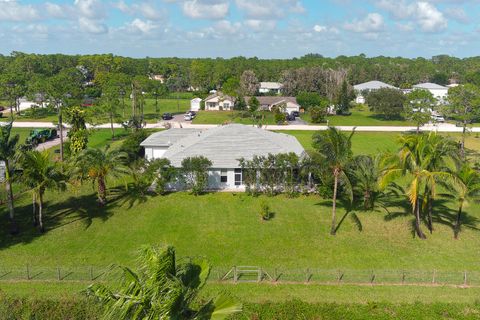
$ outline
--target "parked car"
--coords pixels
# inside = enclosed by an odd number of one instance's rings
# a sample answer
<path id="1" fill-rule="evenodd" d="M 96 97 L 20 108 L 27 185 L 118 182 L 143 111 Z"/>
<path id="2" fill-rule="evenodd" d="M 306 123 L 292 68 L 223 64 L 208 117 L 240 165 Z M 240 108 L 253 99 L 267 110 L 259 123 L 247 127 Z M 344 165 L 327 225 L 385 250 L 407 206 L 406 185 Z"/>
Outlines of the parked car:
<path id="1" fill-rule="evenodd" d="M 184 116 L 184 120 L 187 121 L 191 121 L 193 118 L 191 114 L 190 113 L 186 113 Z"/>
<path id="2" fill-rule="evenodd" d="M 432 119 L 435 123 L 436 122 L 442 123 L 446 121 L 445 120 L 443 116 L 439 115 L 434 115 L 433 117 L 432 115 Z"/>
<path id="3" fill-rule="evenodd" d="M 173 115 L 170 113 L 163 113 L 162 118 L 164 120 L 169 120 L 173 119 Z"/>
<path id="4" fill-rule="evenodd" d="M 286 116 L 286 120 L 289 121 L 295 121 L 295 117 L 292 113 L 288 114 L 290 113 L 286 113 L 285 116 Z"/>
<path id="5" fill-rule="evenodd" d="M 292 115 L 295 117 L 299 117 L 300 115 L 299 111 L 292 111 L 291 114 Z"/>

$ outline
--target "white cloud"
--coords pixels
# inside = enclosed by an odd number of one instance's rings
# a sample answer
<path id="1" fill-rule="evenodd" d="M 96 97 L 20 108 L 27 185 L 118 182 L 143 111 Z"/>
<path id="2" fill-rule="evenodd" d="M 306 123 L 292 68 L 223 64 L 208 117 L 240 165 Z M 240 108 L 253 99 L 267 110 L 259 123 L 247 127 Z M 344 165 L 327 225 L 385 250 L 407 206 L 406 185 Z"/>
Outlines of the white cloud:
<path id="1" fill-rule="evenodd" d="M 150 20 L 144 21 L 140 19 L 136 18 L 129 24 L 129 29 L 132 31 L 139 31 L 143 33 L 148 33 L 157 28 L 157 25 L 156 25 L 151 21 Z"/>
<path id="2" fill-rule="evenodd" d="M 444 14 L 440 11 L 430 2 L 422 1 L 408 3 L 404 0 L 399 1 L 397 0 L 382 0 L 378 2 L 378 6 L 390 13 L 393 18 L 400 20 L 406 20 L 415 23 L 423 32 L 438 32 L 446 29 L 448 24 Z"/>
<path id="3" fill-rule="evenodd" d="M 80 17 L 78 20 L 79 27 L 81 31 L 88 32 L 86 33 L 100 34 L 108 32 L 108 27 L 104 24 L 101 22 L 97 20 L 91 19 L 84 17 Z"/>
<path id="4" fill-rule="evenodd" d="M 249 19 L 244 21 L 245 26 L 246 26 L 254 31 L 258 32 L 262 32 L 274 30 L 276 26 L 276 21 L 274 20 L 263 20 L 253 19 Z"/>
<path id="5" fill-rule="evenodd" d="M 90 19 L 97 18 L 101 18 L 105 16 L 105 9 L 104 5 L 101 1 L 97 0 L 75 0 L 74 5 L 78 11 L 80 16 L 90 18 Z"/>
<path id="6" fill-rule="evenodd" d="M 380 14 L 376 13 L 369 13 L 364 19 L 360 20 L 355 20 L 351 22 L 344 24 L 344 28 L 347 30 L 358 33 L 376 33 L 380 31 L 384 28 L 384 19 Z"/>
<path id="7" fill-rule="evenodd" d="M 145 18 L 150 20 L 154 20 L 163 19 L 166 15 L 164 10 L 157 8 L 154 2 L 150 1 L 144 1 L 130 5 L 129 5 L 122 0 L 112 4 L 113 6 L 125 14 L 134 15 L 140 14 Z"/>
<path id="8" fill-rule="evenodd" d="M 36 20 L 40 18 L 39 12 L 34 6 L 30 5 L 23 5 L 15 0 L 0 0 L 0 21 L 27 21 Z"/>
<path id="9" fill-rule="evenodd" d="M 463 8 L 459 7 L 449 7 L 451 8 L 446 8 L 445 11 L 446 16 L 455 20 L 461 23 L 465 23 L 466 24 L 470 22 L 470 18 L 469 17 Z"/>
<path id="10" fill-rule="evenodd" d="M 328 28 L 325 26 L 319 25 L 315 25 L 313 28 L 314 31 L 319 33 L 326 32 L 327 32 Z"/>
<path id="11" fill-rule="evenodd" d="M 236 0 L 236 4 L 239 9 L 245 12 L 245 13 L 248 18 L 261 19 L 275 19 L 283 17 L 288 13 L 304 13 L 305 9 L 302 5 L 300 1 L 296 0 Z"/>
<path id="12" fill-rule="evenodd" d="M 229 2 L 220 1 L 204 0 L 205 1 L 197 0 L 188 0 L 183 3 L 182 8 L 185 15 L 191 18 L 198 19 L 221 19 L 225 18 L 228 14 L 229 10 Z"/>

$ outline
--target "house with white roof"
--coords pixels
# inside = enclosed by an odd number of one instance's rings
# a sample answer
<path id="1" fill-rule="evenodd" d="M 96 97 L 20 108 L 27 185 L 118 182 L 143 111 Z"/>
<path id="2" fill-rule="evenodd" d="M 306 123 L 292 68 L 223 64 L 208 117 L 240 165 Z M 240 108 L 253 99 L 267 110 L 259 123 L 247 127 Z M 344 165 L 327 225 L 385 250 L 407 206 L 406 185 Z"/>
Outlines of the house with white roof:
<path id="1" fill-rule="evenodd" d="M 283 86 L 283 84 L 276 82 L 260 82 L 259 93 L 269 93 L 280 94 Z"/>
<path id="2" fill-rule="evenodd" d="M 233 109 L 235 102 L 235 98 L 232 97 L 224 94 L 222 92 L 218 91 L 210 95 L 206 98 L 205 99 L 205 110 L 208 111 L 230 110 L 234 110 Z"/>
<path id="3" fill-rule="evenodd" d="M 145 150 L 145 156 L 148 160 L 163 158 L 168 159 L 173 167 L 181 168 L 182 160 L 189 157 L 204 156 L 211 161 L 212 165 L 208 172 L 208 188 L 212 190 L 233 190 L 244 191 L 242 170 L 239 163 L 239 159 L 252 160 L 254 156 L 265 156 L 269 154 L 294 153 L 300 158 L 306 157 L 306 153 L 304 149 L 295 137 L 286 134 L 273 132 L 252 126 L 237 124 L 231 124 L 208 129 L 175 128 L 154 133 L 141 143 Z M 184 188 L 177 182 L 169 187 L 176 190 Z"/>
<path id="4" fill-rule="evenodd" d="M 201 103 L 202 99 L 197 97 L 192 99 L 191 98 L 190 105 L 190 111 L 199 111 L 201 106 Z"/>
<path id="5" fill-rule="evenodd" d="M 355 102 L 361 104 L 365 103 L 365 99 L 364 95 L 365 93 L 383 88 L 398 89 L 398 88 L 383 82 L 374 80 L 376 81 L 371 81 L 364 83 L 358 84 L 353 86 L 356 96 Z"/>
<path id="6" fill-rule="evenodd" d="M 441 102 L 441 101 L 445 100 L 448 94 L 448 87 L 443 86 L 433 83 L 423 83 L 412 86 L 413 90 L 418 89 L 422 90 L 426 90 L 432 93 L 433 96 Z"/>

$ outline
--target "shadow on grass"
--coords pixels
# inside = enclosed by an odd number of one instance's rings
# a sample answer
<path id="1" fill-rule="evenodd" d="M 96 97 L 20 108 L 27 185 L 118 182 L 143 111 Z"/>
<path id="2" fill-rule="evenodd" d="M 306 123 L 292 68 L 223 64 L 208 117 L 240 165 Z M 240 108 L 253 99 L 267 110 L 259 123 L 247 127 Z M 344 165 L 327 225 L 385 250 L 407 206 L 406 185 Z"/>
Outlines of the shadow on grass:
<path id="1" fill-rule="evenodd" d="M 44 205 L 44 224 L 45 230 L 42 234 L 37 228 L 32 225 L 32 204 L 25 204 L 15 207 L 16 219 L 20 229 L 20 234 L 13 236 L 8 233 L 8 223 L 3 223 L 0 227 L 0 250 L 4 249 L 17 244 L 27 244 L 53 230 L 64 227 L 71 224 L 81 222 L 84 229 L 88 229 L 95 220 L 106 221 L 113 216 L 115 209 L 127 203 L 131 203 L 131 206 L 138 202 L 129 202 L 132 197 L 129 198 L 128 190 L 121 188 L 110 189 L 107 203 L 104 207 L 98 205 L 97 198 L 97 194 L 94 192 L 84 195 L 72 196 L 64 200 L 56 202 L 50 201 L 46 201 Z M 5 209 L 0 216 L 3 221 L 7 222 L 7 213 Z"/>

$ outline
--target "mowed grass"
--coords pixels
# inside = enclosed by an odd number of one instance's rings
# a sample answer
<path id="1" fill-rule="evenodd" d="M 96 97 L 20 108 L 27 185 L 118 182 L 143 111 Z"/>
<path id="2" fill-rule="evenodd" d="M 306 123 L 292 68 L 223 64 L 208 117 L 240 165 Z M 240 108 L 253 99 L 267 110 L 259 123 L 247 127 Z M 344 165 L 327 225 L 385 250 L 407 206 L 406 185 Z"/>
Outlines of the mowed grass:
<path id="1" fill-rule="evenodd" d="M 155 99 L 145 98 L 144 114 L 145 120 L 150 123 L 158 121 L 161 117 L 162 114 L 166 112 L 176 114 L 184 113 L 190 109 L 190 100 L 186 99 L 158 99 L 158 110 L 156 112 Z M 38 116 L 31 116 L 28 112 L 24 112 L 20 115 L 15 115 L 15 121 L 52 122 L 58 121 L 58 117 L 55 111 L 48 112 L 46 108 L 39 111 Z M 119 122 L 127 120 L 131 118 L 132 114 L 131 99 L 125 99 L 123 104 L 120 102 L 117 108 L 117 112 L 119 116 L 116 120 Z M 91 118 L 95 123 L 102 122 L 108 123 L 109 119 L 93 111 L 91 107 L 85 107 L 86 110 L 92 110 Z"/>
<path id="2" fill-rule="evenodd" d="M 414 126 L 413 122 L 406 120 L 388 120 L 383 118 L 368 110 L 362 109 L 350 109 L 351 115 L 346 116 L 338 115 L 330 115 L 326 117 L 326 121 L 322 124 L 326 124 L 328 119 L 328 124 L 331 126 Z M 316 125 L 311 122 L 311 118 L 308 112 L 301 115 L 301 118 L 313 125 Z"/>
<path id="3" fill-rule="evenodd" d="M 357 212 L 364 228 L 360 232 L 350 218 L 345 219 L 336 237 L 329 236 L 331 202 L 315 196 L 284 197 L 251 197 L 241 193 L 212 193 L 197 197 L 184 193 L 175 193 L 164 196 L 141 198 L 117 197 L 121 190 L 111 190 L 109 204 L 104 208 L 97 207 L 95 191 L 88 182 L 81 188 L 71 188 L 65 193 L 47 192 L 45 219 L 47 232 L 40 235 L 30 224 L 31 200 L 28 194 L 17 200 L 17 214 L 20 220 L 22 233 L 15 237 L 8 235 L 6 223 L 0 224 L 0 260 L 3 267 L 25 268 L 27 262 L 32 266 L 55 268 L 94 266 L 104 267 L 116 263 L 133 265 L 138 249 L 145 244 L 170 244 L 175 246 L 179 257 L 194 256 L 205 256 L 217 270 L 226 270 L 235 265 L 255 265 L 271 271 L 276 268 L 290 272 L 302 272 L 306 269 L 351 270 L 410 270 L 446 272 L 456 272 L 460 284 L 463 270 L 472 271 L 478 270 L 480 256 L 475 254 L 480 244 L 480 206 L 472 202 L 464 211 L 472 228 L 465 227 L 458 240 L 454 240 L 451 225 L 455 212 L 447 207 L 442 209 L 442 219 L 435 221 L 435 231 L 425 242 L 413 237 L 410 231 L 411 219 L 407 208 L 395 207 L 389 208 L 390 212 L 399 212 L 399 217 L 387 221 L 385 209 L 369 212 Z M 311 302 L 349 302 L 384 301 L 407 302 L 446 302 L 453 299 L 457 302 L 473 302 L 478 296 L 479 288 L 463 289 L 444 287 L 420 288 L 390 286 L 384 287 L 329 286 L 309 285 L 247 285 L 231 286 L 208 284 L 208 292 L 229 291 L 244 301 L 259 302 L 270 300 L 281 301 L 296 298 Z M 391 149 L 396 150 L 395 139 L 398 133 L 355 133 L 353 144 L 355 153 L 372 154 Z M 26 283 L 0 282 L 0 289 L 25 296 L 37 291 L 47 295 L 62 292 L 76 292 L 89 282 L 76 284 Z M 91 136 L 90 142 L 99 148 L 109 142 L 110 130 L 99 130 Z M 262 201 L 267 202 L 275 215 L 272 221 L 261 222 L 259 213 Z M 292 132 L 306 148 L 310 147 L 312 131 Z M 468 136 L 467 145 L 478 150 L 480 144 L 475 136 Z M 109 181 L 109 187 L 124 187 L 124 181 Z M 6 208 L 2 207 L 2 221 L 6 221 Z M 341 218 L 345 211 L 340 205 L 338 214 Z"/>
<path id="4" fill-rule="evenodd" d="M 242 113 L 238 111 L 199 111 L 196 117 L 193 121 L 194 124 L 219 124 L 232 123 L 249 124 L 253 124 L 252 118 L 247 116 L 247 117 L 242 116 Z M 259 121 L 269 125 L 276 124 L 273 112 L 266 112 L 261 113 L 264 119 Z"/>

